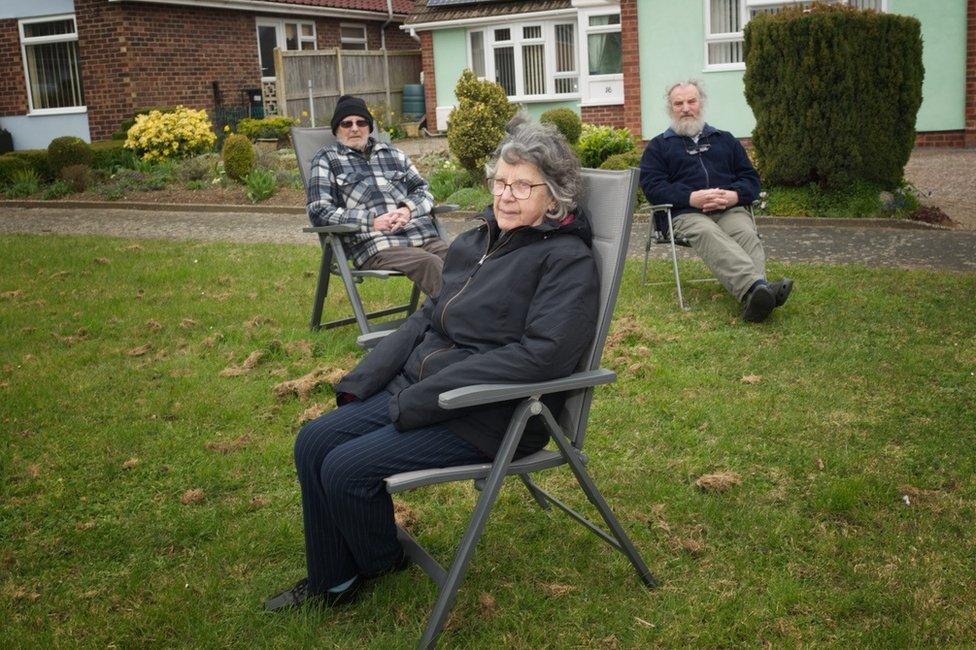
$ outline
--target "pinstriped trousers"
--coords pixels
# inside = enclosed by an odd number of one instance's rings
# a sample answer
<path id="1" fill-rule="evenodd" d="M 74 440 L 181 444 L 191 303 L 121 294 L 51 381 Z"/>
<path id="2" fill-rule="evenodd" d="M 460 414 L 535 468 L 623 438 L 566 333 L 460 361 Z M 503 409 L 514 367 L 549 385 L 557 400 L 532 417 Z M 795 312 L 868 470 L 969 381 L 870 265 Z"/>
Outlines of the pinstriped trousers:
<path id="1" fill-rule="evenodd" d="M 304 425 L 298 434 L 295 446 L 295 462 L 301 489 L 309 590 L 317 594 L 357 576 L 366 577 L 388 570 L 403 554 L 396 536 L 392 499 L 385 489 L 384 478 L 395 473 L 463 464 L 483 463 L 489 460 L 481 451 L 443 426 L 437 425 L 400 432 L 395 429 L 388 415 L 389 392 L 383 391 L 367 399 L 349 403 Z"/>

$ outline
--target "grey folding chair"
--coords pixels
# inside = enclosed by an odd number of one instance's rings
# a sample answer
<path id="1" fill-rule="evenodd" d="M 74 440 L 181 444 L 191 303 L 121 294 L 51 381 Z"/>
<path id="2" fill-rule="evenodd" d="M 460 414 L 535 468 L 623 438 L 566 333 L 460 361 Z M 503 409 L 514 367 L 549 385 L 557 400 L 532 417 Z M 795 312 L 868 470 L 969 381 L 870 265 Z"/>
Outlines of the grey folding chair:
<path id="1" fill-rule="evenodd" d="M 683 247 L 692 248 L 689 239 L 674 235 L 672 215 L 672 204 L 658 204 L 650 206 L 652 217 L 649 223 L 649 230 L 645 245 L 645 251 L 642 275 L 642 283 L 647 285 L 647 273 L 649 253 L 652 244 L 669 244 L 671 249 L 671 256 L 679 306 L 683 310 L 691 309 L 684 304 L 679 268 L 677 261 L 677 247 Z M 756 227 L 754 208 L 758 201 L 747 207 L 758 236 L 762 238 Z M 686 280 L 686 282 L 696 283 L 703 282 L 717 282 L 716 277 Z"/>
<path id="2" fill-rule="evenodd" d="M 421 292 L 420 287 L 414 283 L 409 301 L 403 304 L 366 313 L 356 286 L 366 278 L 388 279 L 405 275 L 399 271 L 385 270 L 360 270 L 353 266 L 343 246 L 342 235 L 359 231 L 353 224 L 316 227 L 305 227 L 302 231 L 319 235 L 322 252 L 309 329 L 328 329 L 352 323 L 357 323 L 362 335 L 396 329 L 403 320 L 417 309 Z M 303 184 L 307 190 L 312 160 L 321 148 L 335 142 L 336 138 L 328 127 L 292 127 L 291 135 Z M 330 321 L 323 324 L 321 320 L 324 302 L 328 292 L 331 274 L 340 277 L 353 310 L 353 316 Z M 400 313 L 405 315 L 401 318 L 379 322 L 372 320 Z M 433 213 L 453 211 L 457 206 L 436 206 Z M 444 232 L 435 217 L 431 215 L 441 238 L 445 239 Z M 380 132 L 377 137 L 379 141 L 389 142 L 388 134 Z M 376 340 L 366 337 L 363 342 L 375 344 Z"/>
<path id="3" fill-rule="evenodd" d="M 601 297 L 599 317 L 594 341 L 573 374 L 556 380 L 531 384 L 502 384 L 474 385 L 442 393 L 439 397 L 440 407 L 447 409 L 456 409 L 514 400 L 519 402 L 494 462 L 401 473 L 385 478 L 388 493 L 396 493 L 445 482 L 472 480 L 481 493 L 450 567 L 446 570 L 404 529 L 397 530 L 406 554 L 439 586 L 439 595 L 419 644 L 421 648 L 433 647 L 453 605 L 456 594 L 488 516 L 506 476 L 517 475 L 537 504 L 546 510 L 555 505 L 627 557 L 646 586 L 655 587 L 657 582 L 586 471 L 587 458 L 582 451 L 594 386 L 614 382 L 615 372 L 599 367 L 623 270 L 632 219 L 637 178 L 637 170 L 617 171 L 585 169 L 583 207 L 590 216 L 594 235 L 593 249 L 600 275 Z M 609 529 L 608 533 L 535 484 L 530 477 L 531 473 L 568 464 L 581 489 L 600 514 Z M 512 460 L 528 419 L 541 417 L 556 445 L 556 450 L 545 449 L 518 460 Z M 542 395 L 567 392 L 568 398 L 562 411 L 554 414 L 540 401 Z"/>

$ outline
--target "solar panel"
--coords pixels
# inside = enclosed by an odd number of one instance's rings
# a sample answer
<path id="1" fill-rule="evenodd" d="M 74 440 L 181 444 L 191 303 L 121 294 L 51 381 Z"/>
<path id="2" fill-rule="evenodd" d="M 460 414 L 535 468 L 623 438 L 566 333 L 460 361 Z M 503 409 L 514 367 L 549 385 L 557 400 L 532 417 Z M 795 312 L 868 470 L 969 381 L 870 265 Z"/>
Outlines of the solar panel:
<path id="1" fill-rule="evenodd" d="M 427 7 L 442 7 L 466 5 L 477 4 L 483 4 L 502 1 L 503 0 L 427 0 Z"/>

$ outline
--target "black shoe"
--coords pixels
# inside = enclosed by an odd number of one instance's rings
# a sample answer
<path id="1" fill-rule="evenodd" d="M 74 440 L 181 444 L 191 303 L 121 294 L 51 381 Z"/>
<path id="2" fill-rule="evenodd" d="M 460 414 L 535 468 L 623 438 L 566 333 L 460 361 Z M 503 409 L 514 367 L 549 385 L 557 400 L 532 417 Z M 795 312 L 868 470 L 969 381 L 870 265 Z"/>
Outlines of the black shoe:
<path id="1" fill-rule="evenodd" d="M 784 278 L 780 280 L 769 284 L 776 297 L 776 308 L 780 307 L 785 304 L 792 290 L 794 282 L 791 278 Z"/>
<path id="2" fill-rule="evenodd" d="M 764 321 L 776 306 L 776 296 L 771 287 L 765 284 L 760 284 L 755 286 L 745 299 L 742 317 L 744 321 L 756 323 Z"/>
<path id="3" fill-rule="evenodd" d="M 300 607 L 308 603 L 316 605 L 335 607 L 345 605 L 354 601 L 363 582 L 362 578 L 357 578 L 351 586 L 340 592 L 311 593 L 308 589 L 308 579 L 304 578 L 292 587 L 266 600 L 264 606 L 266 611 L 279 611 L 287 609 Z"/>
<path id="4" fill-rule="evenodd" d="M 410 558 L 402 551 L 400 555 L 388 568 L 372 574 L 368 574 L 363 577 L 370 579 L 377 578 L 389 574 L 404 571 L 410 566 L 411 562 Z"/>

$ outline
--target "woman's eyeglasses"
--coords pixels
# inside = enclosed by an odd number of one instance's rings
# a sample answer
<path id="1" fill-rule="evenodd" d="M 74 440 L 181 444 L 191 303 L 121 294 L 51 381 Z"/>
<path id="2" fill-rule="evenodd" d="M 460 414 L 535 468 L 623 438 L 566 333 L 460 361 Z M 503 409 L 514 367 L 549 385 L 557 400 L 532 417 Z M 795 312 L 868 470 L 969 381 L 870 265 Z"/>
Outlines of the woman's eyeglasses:
<path id="1" fill-rule="evenodd" d="M 358 120 L 344 120 L 339 123 L 339 126 L 344 129 L 351 129 L 354 125 L 359 128 L 366 128 L 368 125 L 368 121 L 360 119 Z"/>
<path id="2" fill-rule="evenodd" d="M 491 189 L 493 195 L 498 196 L 502 196 L 506 188 L 510 188 L 514 198 L 520 200 L 528 199 L 531 194 L 532 188 L 545 185 L 545 183 L 531 184 L 525 181 L 517 180 L 512 183 L 507 183 L 500 179 L 493 179 Z"/>

